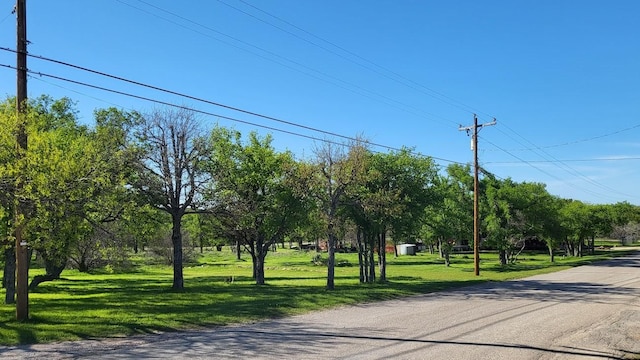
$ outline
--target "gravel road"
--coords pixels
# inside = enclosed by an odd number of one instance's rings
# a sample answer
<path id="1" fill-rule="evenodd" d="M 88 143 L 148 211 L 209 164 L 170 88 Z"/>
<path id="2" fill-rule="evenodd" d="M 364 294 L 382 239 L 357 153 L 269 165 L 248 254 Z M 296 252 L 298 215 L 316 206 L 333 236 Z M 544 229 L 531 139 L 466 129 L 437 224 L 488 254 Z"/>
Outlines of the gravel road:
<path id="1" fill-rule="evenodd" d="M 0 347 L 0 359 L 245 359 L 543 359 L 640 359 L 640 253 L 629 256 L 549 274 L 513 281 L 485 284 L 449 291 L 384 302 L 345 307 L 248 325 L 223 327 L 194 332 L 184 332 L 90 341 L 80 341 L 13 347 Z"/>

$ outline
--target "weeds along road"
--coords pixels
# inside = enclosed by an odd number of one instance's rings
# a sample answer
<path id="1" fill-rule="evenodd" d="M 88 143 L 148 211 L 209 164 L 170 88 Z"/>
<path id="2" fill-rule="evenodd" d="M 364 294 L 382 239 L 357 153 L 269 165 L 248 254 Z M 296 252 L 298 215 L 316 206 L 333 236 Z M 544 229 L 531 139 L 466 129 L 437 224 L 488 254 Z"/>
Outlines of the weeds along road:
<path id="1" fill-rule="evenodd" d="M 640 252 L 633 255 L 555 273 L 507 282 L 491 283 L 450 291 L 385 302 L 346 307 L 249 325 L 216 328 L 211 330 L 93 341 L 83 341 L 4 348 L 0 348 L 0 359 L 246 359 L 519 359 L 609 359 L 640 358 Z"/>

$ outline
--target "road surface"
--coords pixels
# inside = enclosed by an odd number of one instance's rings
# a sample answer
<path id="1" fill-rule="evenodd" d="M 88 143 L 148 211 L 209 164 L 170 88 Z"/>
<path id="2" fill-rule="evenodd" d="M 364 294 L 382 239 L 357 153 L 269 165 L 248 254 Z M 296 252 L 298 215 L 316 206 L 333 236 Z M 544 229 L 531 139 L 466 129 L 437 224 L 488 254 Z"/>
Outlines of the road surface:
<path id="1" fill-rule="evenodd" d="M 81 341 L 13 347 L 0 347 L 0 359 L 252 359 L 552 359 L 640 359 L 640 253 L 630 256 L 550 274 L 536 276 L 514 281 L 490 283 L 449 291 L 384 302 L 345 307 L 248 325 L 223 327 L 203 331 L 171 333 L 116 339 Z"/>

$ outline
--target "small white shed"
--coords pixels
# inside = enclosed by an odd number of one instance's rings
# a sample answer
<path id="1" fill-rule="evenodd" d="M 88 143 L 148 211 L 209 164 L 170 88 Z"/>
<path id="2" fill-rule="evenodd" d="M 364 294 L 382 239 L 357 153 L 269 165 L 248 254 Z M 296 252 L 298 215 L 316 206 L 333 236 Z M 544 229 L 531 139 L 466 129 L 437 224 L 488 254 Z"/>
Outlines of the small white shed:
<path id="1" fill-rule="evenodd" d="M 402 244 L 398 245 L 399 249 L 398 250 L 399 255 L 415 255 L 416 253 L 416 245 L 412 244 Z"/>

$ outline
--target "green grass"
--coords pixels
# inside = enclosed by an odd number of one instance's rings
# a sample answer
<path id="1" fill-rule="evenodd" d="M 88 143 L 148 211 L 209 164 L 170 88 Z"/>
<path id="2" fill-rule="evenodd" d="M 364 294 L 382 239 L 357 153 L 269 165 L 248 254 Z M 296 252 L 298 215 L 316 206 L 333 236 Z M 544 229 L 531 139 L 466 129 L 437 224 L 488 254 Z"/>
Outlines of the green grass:
<path id="1" fill-rule="evenodd" d="M 250 322 L 350 304 L 376 301 L 436 291 L 488 281 L 500 281 L 556 271 L 621 254 L 621 252 L 600 252 L 594 256 L 579 258 L 557 258 L 556 263 L 550 263 L 544 254 L 523 254 L 517 264 L 501 267 L 495 254 L 482 254 L 481 275 L 477 278 L 473 273 L 473 255 L 453 255 L 451 267 L 446 267 L 436 255 L 422 254 L 415 256 L 388 257 L 388 282 L 384 284 L 359 284 L 356 254 L 337 254 L 337 260 L 345 266 L 336 267 L 336 291 L 326 291 L 326 267 L 312 265 L 311 260 L 314 254 L 280 249 L 268 255 L 265 269 L 267 286 L 255 286 L 251 276 L 251 261 L 246 253 L 239 262 L 230 251 L 205 253 L 196 264 L 185 267 L 185 290 L 171 291 L 172 274 L 171 267 L 140 265 L 132 272 L 120 274 L 88 274 L 69 269 L 62 273 L 63 280 L 43 283 L 30 294 L 30 321 L 15 322 L 15 305 L 0 305 L 0 344 L 7 345 L 118 336 L 199 328 L 226 324 Z M 42 269 L 31 269 L 30 276 L 41 274 Z M 233 275 L 233 283 L 226 281 Z M 4 289 L 0 294 L 4 300 Z M 139 258 L 136 263 L 144 264 Z"/>

